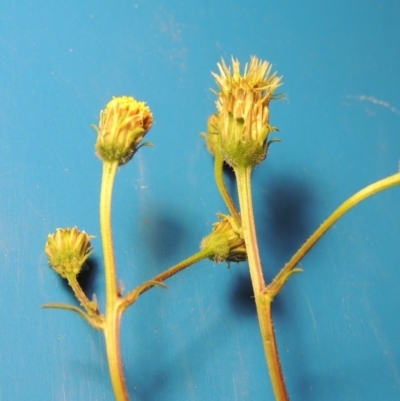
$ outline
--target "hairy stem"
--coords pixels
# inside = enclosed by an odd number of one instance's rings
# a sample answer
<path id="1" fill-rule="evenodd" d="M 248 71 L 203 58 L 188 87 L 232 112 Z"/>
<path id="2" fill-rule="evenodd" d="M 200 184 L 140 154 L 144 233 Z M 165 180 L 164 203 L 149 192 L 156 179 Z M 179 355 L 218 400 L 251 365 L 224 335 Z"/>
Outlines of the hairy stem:
<path id="1" fill-rule="evenodd" d="M 218 151 L 215 156 L 214 167 L 214 171 L 216 183 L 222 197 L 230 213 L 235 220 L 235 221 L 239 227 L 241 223 L 239 214 L 237 209 L 226 187 L 223 176 L 223 165 L 224 161 L 220 153 Z"/>
<path id="2" fill-rule="evenodd" d="M 82 306 L 87 310 L 85 311 L 93 311 L 93 308 L 90 307 L 91 304 L 89 300 L 79 284 L 75 275 L 71 275 L 67 277 L 67 280 L 69 285 L 73 291 L 76 297 L 79 301 Z"/>
<path id="3" fill-rule="evenodd" d="M 102 242 L 104 258 L 106 282 L 106 314 L 108 310 L 113 308 L 118 295 L 116 269 L 112 231 L 111 209 L 112 203 L 112 194 L 115 177 L 118 166 L 118 162 L 103 162 L 103 171 L 100 201 L 100 218 Z"/>
<path id="4" fill-rule="evenodd" d="M 280 362 L 272 316 L 271 304 L 274 297 L 264 294 L 260 296 L 259 300 L 256 299 L 257 312 L 260 323 L 260 327 L 267 363 L 270 374 L 271 381 L 275 396 L 277 401 L 289 401 L 289 397 L 286 388 L 283 373 Z"/>
<path id="5" fill-rule="evenodd" d="M 120 334 L 121 312 L 116 303 L 115 306 L 111 312 L 107 314 L 106 319 L 104 333 L 106 345 L 106 351 L 108 360 L 110 376 L 116 401 L 129 401 L 129 397 L 126 386 L 121 359 L 120 346 Z"/>
<path id="6" fill-rule="evenodd" d="M 246 246 L 251 279 L 255 298 L 256 306 L 264 348 L 274 393 L 277 401 L 288 401 L 289 399 L 284 380 L 278 353 L 271 312 L 271 303 L 273 298 L 269 293 L 268 288 L 265 283 L 259 253 L 255 225 L 251 189 L 251 167 L 235 168 L 235 172 L 237 180 L 242 224 L 243 235 Z"/>
<path id="7" fill-rule="evenodd" d="M 251 189 L 251 182 L 250 180 L 252 168 L 235 168 L 239 198 L 242 223 L 243 234 L 247 252 L 250 273 L 255 295 L 263 293 L 266 288 L 259 253 L 255 225 Z"/>
<path id="8" fill-rule="evenodd" d="M 204 248 L 206 249 L 201 250 L 195 254 L 177 264 L 166 270 L 154 277 L 150 280 L 142 284 L 136 288 L 126 295 L 123 299 L 123 305 L 124 309 L 133 303 L 142 294 L 152 288 L 158 283 L 162 283 L 169 278 L 188 267 L 200 261 L 201 260 L 211 256 L 213 253 L 210 249 Z"/>
<path id="9" fill-rule="evenodd" d="M 105 162 L 103 164 L 103 171 L 100 202 L 100 220 L 105 269 L 106 289 L 106 307 L 104 331 L 110 375 L 115 396 L 117 401 L 129 401 L 129 398 L 124 377 L 120 349 L 120 328 L 121 316 L 120 299 L 118 290 L 112 231 L 111 211 L 113 186 L 118 165 L 118 162 Z"/>
<path id="10" fill-rule="evenodd" d="M 78 282 L 76 275 L 72 275 L 67 277 L 68 284 L 69 284 L 80 303 L 85 309 L 87 313 L 88 318 L 90 318 L 90 324 L 97 328 L 102 328 L 104 323 L 104 317 L 100 315 L 95 302 L 91 302 L 87 297 L 82 288 Z"/>
<path id="11" fill-rule="evenodd" d="M 395 174 L 376 182 L 364 188 L 349 198 L 338 207 L 321 225 L 308 239 L 278 274 L 273 281 L 270 286 L 274 288 L 274 294 L 278 293 L 290 274 L 296 267 L 300 261 L 307 253 L 326 232 L 334 224 L 347 212 L 352 208 L 367 198 L 381 191 L 400 184 L 400 173 Z"/>

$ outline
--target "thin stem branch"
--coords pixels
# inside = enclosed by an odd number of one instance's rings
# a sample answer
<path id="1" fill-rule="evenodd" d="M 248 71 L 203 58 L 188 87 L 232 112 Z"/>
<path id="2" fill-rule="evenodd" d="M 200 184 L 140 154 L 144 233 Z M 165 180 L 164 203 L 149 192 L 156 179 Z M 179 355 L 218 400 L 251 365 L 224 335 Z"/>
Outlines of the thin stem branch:
<path id="1" fill-rule="evenodd" d="M 166 270 L 154 277 L 150 280 L 140 285 L 130 292 L 123 298 L 122 303 L 124 309 L 131 305 L 139 296 L 155 286 L 158 283 L 162 283 L 169 278 L 188 267 L 200 261 L 201 260 L 211 256 L 213 253 L 210 249 L 204 248 L 206 249 L 201 250 L 195 254 L 177 264 Z"/>
<path id="2" fill-rule="evenodd" d="M 321 225 L 308 239 L 278 274 L 270 285 L 276 295 L 300 261 L 315 244 L 326 232 L 334 224 L 347 212 L 352 208 L 367 198 L 381 191 L 400 184 L 400 173 L 395 174 L 376 182 L 364 188 L 349 198 L 338 207 Z"/>
<path id="3" fill-rule="evenodd" d="M 238 188 L 243 234 L 247 251 L 250 274 L 252 282 L 261 334 L 273 389 L 277 401 L 288 401 L 289 399 L 284 380 L 279 357 L 276 341 L 271 312 L 271 306 L 272 298 L 269 293 L 264 278 L 259 253 L 255 225 L 251 189 L 251 176 L 252 168 L 247 167 L 235 168 Z"/>
<path id="4" fill-rule="evenodd" d="M 216 152 L 214 163 L 214 171 L 216 183 L 222 197 L 230 213 L 235 220 L 238 226 L 240 226 L 241 222 L 239 213 L 233 201 L 225 184 L 223 174 L 223 165 L 224 161 L 220 153 Z"/>
<path id="5" fill-rule="evenodd" d="M 91 324 L 97 328 L 101 328 L 104 323 L 104 317 L 99 314 L 96 303 L 89 300 L 79 284 L 76 275 L 71 275 L 67 277 L 68 283 L 72 289 L 76 297 L 79 301 L 81 305 L 85 308 L 87 314 L 91 321 Z"/>
<path id="6" fill-rule="evenodd" d="M 75 306 L 76 305 L 72 305 L 61 303 L 48 303 L 44 305 L 43 304 L 42 308 L 48 308 L 63 309 L 75 312 L 76 313 L 86 320 L 90 325 L 96 329 L 101 330 L 105 329 L 104 328 L 104 320 L 101 320 L 101 316 L 100 315 L 98 320 L 95 320 L 84 311 L 80 308 Z"/>
<path id="7" fill-rule="evenodd" d="M 76 275 L 71 275 L 67 277 L 67 280 L 69 285 L 73 291 L 76 297 L 79 301 L 80 303 L 87 311 L 90 310 L 90 302 L 79 283 L 78 283 Z"/>

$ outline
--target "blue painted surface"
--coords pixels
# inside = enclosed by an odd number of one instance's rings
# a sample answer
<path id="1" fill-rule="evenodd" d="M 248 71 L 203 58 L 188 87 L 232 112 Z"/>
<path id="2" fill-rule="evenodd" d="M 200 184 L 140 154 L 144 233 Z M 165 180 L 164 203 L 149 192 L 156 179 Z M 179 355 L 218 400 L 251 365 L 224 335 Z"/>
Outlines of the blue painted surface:
<path id="1" fill-rule="evenodd" d="M 95 133 L 89 125 L 98 123 L 98 114 L 113 95 L 131 95 L 148 102 L 157 121 L 147 138 L 157 146 L 143 149 L 118 173 L 114 202 L 114 225 L 119 273 L 127 290 L 196 251 L 200 240 L 210 231 L 216 212 L 226 211 L 214 185 L 212 161 L 199 134 L 205 129 L 207 116 L 214 111 L 213 80 L 210 74 L 221 57 L 237 56 L 243 63 L 253 54 L 270 61 L 283 77 L 288 100 L 271 104 L 271 124 L 278 126 L 283 143 L 273 145 L 267 160 L 254 173 L 254 198 L 262 257 L 269 280 L 308 236 L 338 204 L 363 186 L 396 172 L 400 156 L 399 27 L 400 4 L 395 1 L 303 1 L 218 1 L 111 1 L 25 2 L 1 2 L 0 13 L 0 400 L 112 400 L 102 337 L 77 316 L 63 311 L 39 309 L 46 302 L 74 302 L 67 288 L 49 268 L 43 250 L 47 234 L 59 227 L 75 225 L 96 236 L 92 279 L 87 287 L 104 304 L 104 285 L 98 219 L 98 193 L 102 166 L 93 151 Z M 400 265 L 400 188 L 395 188 L 366 201 L 342 219 L 301 263 L 305 273 L 292 278 L 274 304 L 278 343 L 291 400 L 391 400 L 400 399 Z M 133 400 L 259 400 L 272 399 L 245 263 L 230 267 L 203 262 L 168 281 L 168 291 L 156 289 L 144 295 L 124 316 L 122 340 L 127 379 Z"/>

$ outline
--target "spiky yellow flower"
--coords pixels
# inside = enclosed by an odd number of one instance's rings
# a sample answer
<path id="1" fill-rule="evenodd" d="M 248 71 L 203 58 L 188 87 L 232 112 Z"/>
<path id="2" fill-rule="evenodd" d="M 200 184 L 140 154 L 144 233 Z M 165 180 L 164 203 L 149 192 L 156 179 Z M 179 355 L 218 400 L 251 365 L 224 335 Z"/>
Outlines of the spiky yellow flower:
<path id="1" fill-rule="evenodd" d="M 96 151 L 99 157 L 104 161 L 118 161 L 119 165 L 124 164 L 131 159 L 138 148 L 140 142 L 151 127 L 153 122 L 153 116 L 148 106 L 144 102 L 140 102 L 131 97 L 124 96 L 120 97 L 114 97 L 100 114 L 100 119 L 99 126 L 93 126 L 98 134 L 96 145 Z"/>
<path id="2" fill-rule="evenodd" d="M 268 146 L 267 141 L 268 135 L 276 129 L 269 124 L 269 102 L 275 98 L 274 92 L 281 84 L 282 77 L 278 77 L 275 73 L 271 74 L 271 65 L 266 61 L 262 61 L 253 56 L 245 67 L 243 75 L 240 71 L 240 62 L 236 59 L 232 59 L 232 67 L 228 67 L 223 59 L 218 66 L 220 74 L 212 73 L 219 88 L 218 97 L 216 104 L 219 116 L 219 123 L 218 127 L 221 151 L 224 160 L 233 167 L 250 165 L 254 166 L 262 161 L 266 156 Z"/>
<path id="3" fill-rule="evenodd" d="M 223 261 L 232 262 L 246 261 L 247 257 L 246 247 L 243 239 L 240 234 L 239 229 L 235 227 L 234 221 L 231 216 L 219 215 L 221 220 L 213 225 L 212 232 L 201 241 L 201 249 L 212 249 L 212 254 L 211 259 L 218 263 Z"/>
<path id="4" fill-rule="evenodd" d="M 82 267 L 90 255 L 92 250 L 90 239 L 94 237 L 88 235 L 85 231 L 80 232 L 76 227 L 73 228 L 57 229 L 55 233 L 48 235 L 45 251 L 49 259 L 49 263 L 54 270 L 63 277 L 66 278 L 71 275 L 76 275 L 81 271 Z"/>

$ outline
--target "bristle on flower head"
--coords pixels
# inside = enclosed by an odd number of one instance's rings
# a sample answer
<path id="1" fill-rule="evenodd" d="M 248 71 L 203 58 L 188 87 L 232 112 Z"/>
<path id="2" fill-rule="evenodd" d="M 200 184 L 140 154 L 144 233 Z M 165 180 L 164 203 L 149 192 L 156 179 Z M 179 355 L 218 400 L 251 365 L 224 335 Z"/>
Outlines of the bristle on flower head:
<path id="1" fill-rule="evenodd" d="M 219 74 L 213 73 L 220 92 L 215 91 L 217 98 L 216 104 L 218 112 L 218 129 L 221 153 L 225 161 L 233 167 L 240 165 L 250 165 L 254 166 L 262 161 L 266 157 L 268 145 L 267 141 L 268 135 L 277 129 L 269 124 L 269 104 L 272 99 L 278 99 L 284 96 L 275 94 L 276 89 L 281 85 L 282 77 L 278 77 L 276 72 L 271 74 L 272 65 L 268 62 L 260 60 L 253 55 L 241 74 L 240 64 L 237 59 L 232 58 L 232 66 L 228 67 L 224 60 L 218 63 Z"/>

